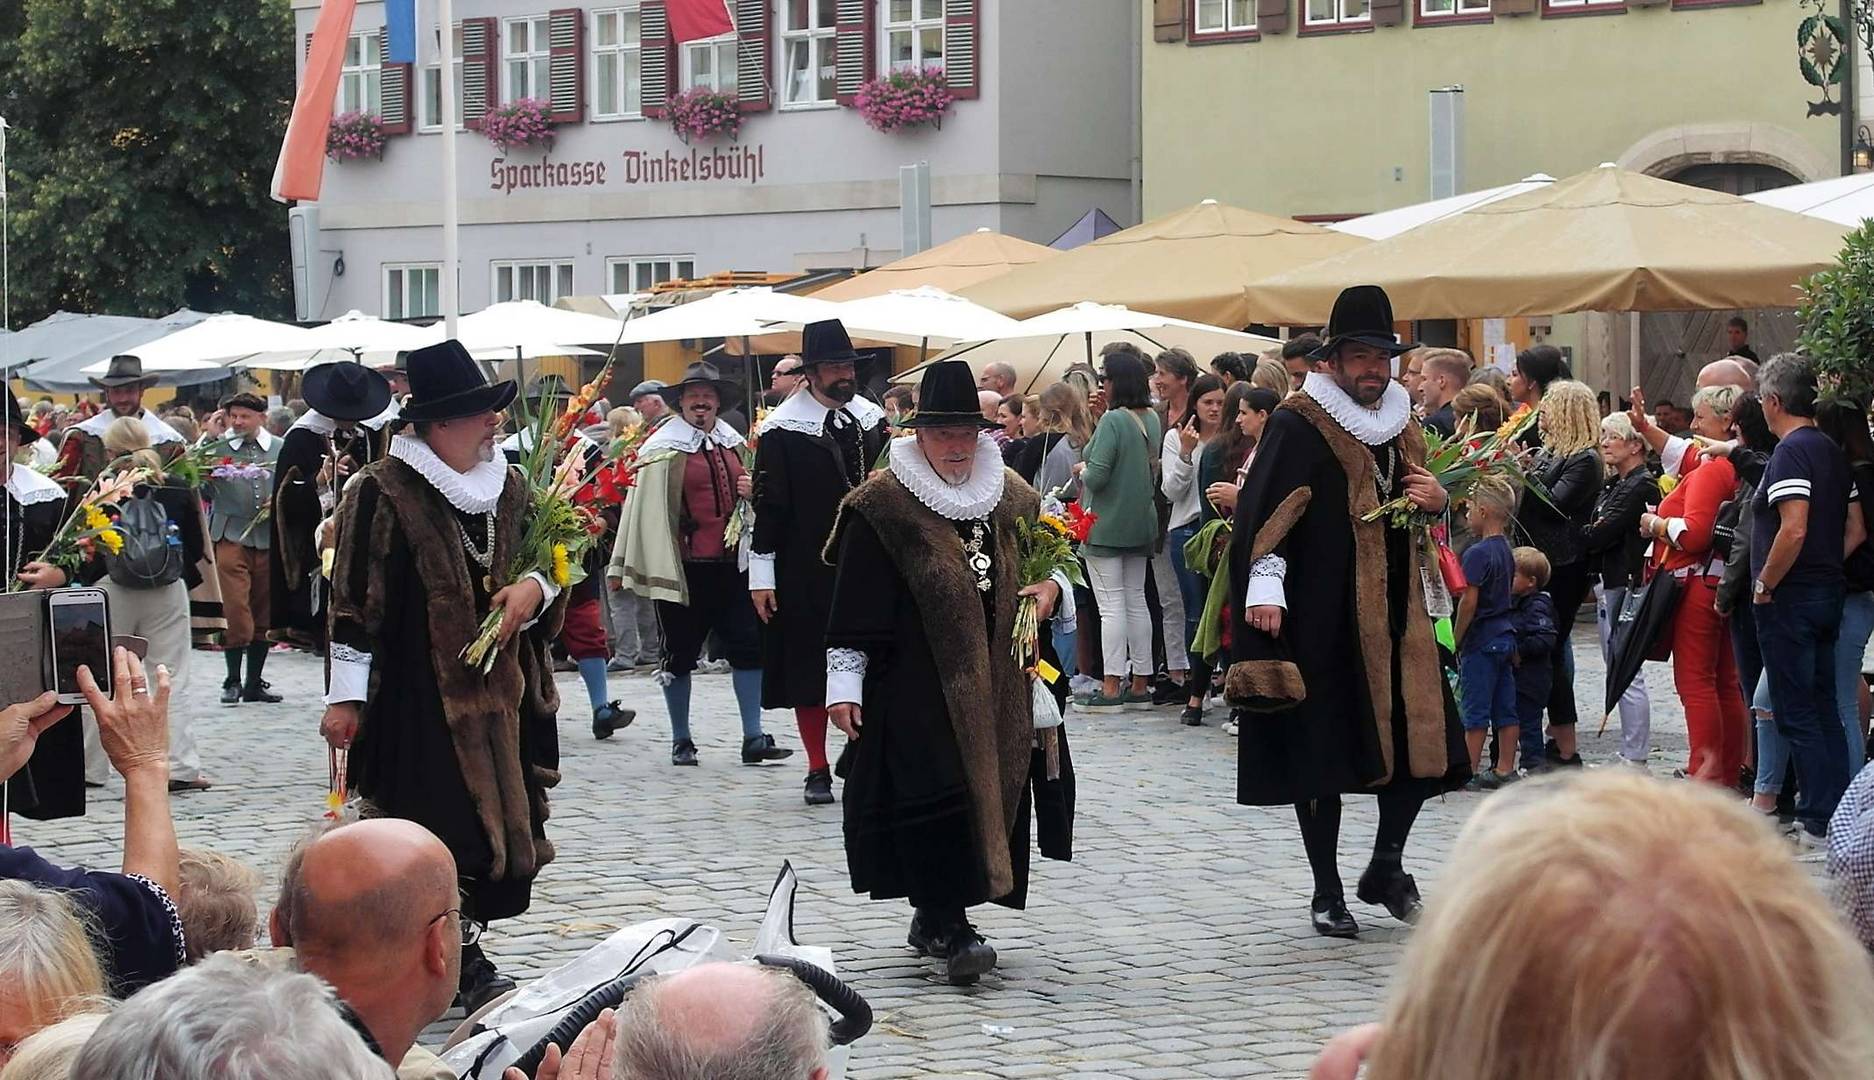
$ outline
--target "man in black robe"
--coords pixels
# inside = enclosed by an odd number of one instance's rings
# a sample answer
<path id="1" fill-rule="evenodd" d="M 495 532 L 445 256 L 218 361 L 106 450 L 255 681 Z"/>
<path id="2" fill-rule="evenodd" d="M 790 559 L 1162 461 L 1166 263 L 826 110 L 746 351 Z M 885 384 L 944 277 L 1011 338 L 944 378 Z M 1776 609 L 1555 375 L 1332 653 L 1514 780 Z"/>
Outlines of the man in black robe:
<path id="1" fill-rule="evenodd" d="M 804 799 L 811 806 L 834 802 L 826 745 L 824 639 L 835 574 L 822 557 L 841 499 L 860 484 L 888 440 L 881 408 L 857 394 L 856 355 L 842 323 L 831 319 L 804 327 L 802 358 L 788 357 L 802 366 L 804 385 L 770 413 L 760 428 L 754 475 L 755 520 L 748 583 L 755 611 L 762 622 L 763 706 L 769 709 L 793 709 L 808 762 Z"/>
<path id="2" fill-rule="evenodd" d="M 1373 793 L 1379 799 L 1379 826 L 1373 857 L 1357 888 L 1357 897 L 1411 923 L 1422 908 L 1415 883 L 1402 869 L 1402 850 L 1423 800 L 1468 778 L 1468 760 L 1421 587 L 1427 558 L 1422 531 L 1394 526 L 1391 515 L 1365 522 L 1363 515 L 1402 495 L 1428 514 L 1445 509 L 1446 493 L 1424 466 L 1425 444 L 1406 390 L 1389 378 L 1392 357 L 1408 348 L 1394 339 L 1390 302 L 1376 286 L 1347 289 L 1335 304 L 1328 341 L 1314 355 L 1328 370 L 1314 372 L 1271 415 L 1237 502 L 1231 557 L 1232 582 L 1245 590 L 1231 608 L 1233 661 L 1226 680 L 1227 699 L 1250 712 L 1239 728 L 1238 802 L 1247 805 L 1295 805 L 1313 878 L 1312 924 L 1323 935 L 1352 938 L 1359 930 L 1345 903 L 1336 860 L 1342 794 Z"/>
<path id="3" fill-rule="evenodd" d="M 414 430 L 394 437 L 387 458 L 366 467 L 345 487 L 339 506 L 329 625 L 329 691 L 321 731 L 334 748 L 347 749 L 350 786 L 363 798 L 363 816 L 404 817 L 422 824 L 446 843 L 457 861 L 466 917 L 479 922 L 516 916 L 528 909 L 533 879 L 555 853 L 545 834 L 546 790 L 558 782 L 557 700 L 544 647 L 565 607 L 542 573 L 496 587 L 520 542 L 530 498 L 526 480 L 495 451 L 501 412 L 516 396 L 513 381 L 489 386 L 470 354 L 454 340 L 413 352 L 409 359 L 410 396 L 401 416 Z M 514 986 L 476 946 L 464 947 L 459 1000 L 469 1012 Z M 502 642 L 487 676 L 460 658 L 488 611 L 503 609 Z M 519 633 L 538 621 L 542 632 Z"/>
<path id="4" fill-rule="evenodd" d="M 976 404 L 974 377 L 962 361 L 946 361 L 926 369 L 913 437 L 892 442 L 887 467 L 851 492 L 843 502 L 827 549 L 837 574 L 826 636 L 828 717 L 851 739 L 841 757 L 845 840 L 853 889 L 877 899 L 908 898 L 915 909 L 907 943 L 940 961 L 951 984 L 969 985 L 994 966 L 997 955 L 967 919 L 967 908 L 987 901 L 1021 910 L 1026 900 L 1031 799 L 1044 857 L 1070 859 L 1073 773 L 1062 731 L 1036 732 L 1030 676 L 1016 666 L 1011 648 L 1019 597 L 1034 596 L 1043 621 L 1065 594 L 1061 576 L 1022 588 L 1018 578 L 1017 521 L 1036 519 L 1040 498 L 1005 466 Z M 1044 621 L 1039 632 L 1045 655 L 1050 632 Z"/>
<path id="5" fill-rule="evenodd" d="M 384 413 L 390 403 L 390 386 L 383 376 L 353 361 L 318 365 L 304 373 L 301 392 L 309 408 L 283 437 L 275 468 L 270 525 L 272 533 L 270 638 L 320 652 L 325 648 L 326 587 L 319 539 L 322 526 L 336 509 L 339 493 L 352 473 L 377 459 L 375 433 L 362 424 Z"/>

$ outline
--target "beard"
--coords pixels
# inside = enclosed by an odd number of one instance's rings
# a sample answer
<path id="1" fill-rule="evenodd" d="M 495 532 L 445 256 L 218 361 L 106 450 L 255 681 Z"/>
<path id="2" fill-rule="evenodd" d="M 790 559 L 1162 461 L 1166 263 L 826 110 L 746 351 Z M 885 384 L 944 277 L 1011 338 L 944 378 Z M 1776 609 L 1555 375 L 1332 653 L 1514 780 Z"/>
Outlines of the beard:
<path id="1" fill-rule="evenodd" d="M 821 388 L 821 393 L 831 400 L 844 404 L 850 402 L 857 394 L 857 387 L 856 380 L 846 379 L 839 379 Z"/>
<path id="2" fill-rule="evenodd" d="M 1358 381 L 1343 375 L 1336 374 L 1336 381 L 1343 391 L 1359 405 L 1370 408 L 1378 404 L 1386 392 L 1388 379 L 1383 378 L 1367 381 Z"/>
<path id="3" fill-rule="evenodd" d="M 490 439 L 478 444 L 477 451 L 479 460 L 485 463 L 494 461 L 498 451 L 493 440 Z"/>

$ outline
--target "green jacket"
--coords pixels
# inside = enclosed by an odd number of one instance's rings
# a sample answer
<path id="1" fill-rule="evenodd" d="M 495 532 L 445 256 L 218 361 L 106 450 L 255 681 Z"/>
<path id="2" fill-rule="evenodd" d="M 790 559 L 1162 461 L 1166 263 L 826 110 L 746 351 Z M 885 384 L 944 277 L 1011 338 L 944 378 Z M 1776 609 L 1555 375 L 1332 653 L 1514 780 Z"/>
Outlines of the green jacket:
<path id="1" fill-rule="evenodd" d="M 209 539 L 211 543 L 224 540 L 263 551 L 269 549 L 271 529 L 260 518 L 269 507 L 273 488 L 273 470 L 282 441 L 261 429 L 254 438 L 243 439 L 238 450 L 232 448 L 232 436 L 223 436 L 210 445 L 209 475 L 203 483 L 204 494 L 210 500 Z M 266 470 L 253 476 L 217 478 L 213 474 L 224 458 L 239 466 Z"/>
<path id="2" fill-rule="evenodd" d="M 1151 466 L 1158 458 L 1162 435 L 1157 416 L 1146 410 L 1143 414 L 1123 409 L 1107 410 L 1082 454 L 1083 507 L 1098 515 L 1086 545 L 1086 554 L 1098 557 L 1150 553 L 1158 538 L 1158 519 L 1153 497 L 1155 483 Z"/>

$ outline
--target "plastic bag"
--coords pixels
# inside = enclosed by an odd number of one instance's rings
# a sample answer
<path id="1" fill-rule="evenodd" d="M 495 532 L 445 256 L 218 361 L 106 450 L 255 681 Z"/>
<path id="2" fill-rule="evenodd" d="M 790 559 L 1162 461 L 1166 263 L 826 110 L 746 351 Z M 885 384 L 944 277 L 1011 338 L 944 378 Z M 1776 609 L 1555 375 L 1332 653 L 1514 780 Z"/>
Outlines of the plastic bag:
<path id="1" fill-rule="evenodd" d="M 1054 695 L 1044 680 L 1037 676 L 1030 676 L 1033 724 L 1034 730 L 1045 730 L 1058 727 L 1063 723 L 1063 717 Z"/>

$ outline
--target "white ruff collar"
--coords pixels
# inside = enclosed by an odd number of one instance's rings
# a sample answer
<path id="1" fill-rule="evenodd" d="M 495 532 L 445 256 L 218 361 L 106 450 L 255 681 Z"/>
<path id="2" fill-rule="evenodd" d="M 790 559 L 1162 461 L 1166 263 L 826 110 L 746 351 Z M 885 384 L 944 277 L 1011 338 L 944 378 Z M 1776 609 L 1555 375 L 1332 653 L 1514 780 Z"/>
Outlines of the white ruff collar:
<path id="1" fill-rule="evenodd" d="M 27 466 L 16 463 L 12 465 L 5 489 L 20 506 L 29 506 L 64 498 L 67 493 L 62 486 L 43 474 Z"/>
<path id="2" fill-rule="evenodd" d="M 146 410 L 138 417 L 144 425 L 153 446 L 169 442 L 183 442 L 183 437 L 158 416 Z M 109 426 L 118 417 L 107 408 L 78 425 L 78 429 L 93 437 L 101 439 Z"/>
<path id="3" fill-rule="evenodd" d="M 641 458 L 651 454 L 673 450 L 688 454 L 699 452 L 707 444 L 733 450 L 745 443 L 743 437 L 719 417 L 713 430 L 704 433 L 679 415 L 670 421 L 659 426 L 641 446 L 639 452 Z"/>
<path id="4" fill-rule="evenodd" d="M 410 435 L 397 435 L 392 438 L 389 455 L 403 462 L 417 472 L 457 509 L 470 514 L 488 513 L 495 509 L 506 483 L 508 467 L 504 459 L 480 462 L 467 473 L 459 472 L 441 460 L 423 440 Z"/>
<path id="5" fill-rule="evenodd" d="M 271 450 L 274 439 L 270 432 L 263 427 L 255 429 L 254 440 L 264 452 Z M 241 447 L 245 437 L 237 434 L 228 434 L 225 438 L 231 450 L 238 451 Z"/>
<path id="6" fill-rule="evenodd" d="M 966 521 L 985 518 L 1001 500 L 1005 483 L 1005 466 L 1000 448 L 987 434 L 979 434 L 971 475 L 963 484 L 955 486 L 936 474 L 912 435 L 894 439 L 889 449 L 889 468 L 901 483 L 930 510 L 952 521 Z"/>
<path id="7" fill-rule="evenodd" d="M 1381 446 L 1397 436 L 1412 419 L 1412 413 L 1409 394 L 1397 381 L 1390 380 L 1377 408 L 1364 407 L 1355 402 L 1332 377 L 1318 372 L 1307 374 L 1302 391 L 1317 402 L 1343 429 L 1367 446 Z"/>
<path id="8" fill-rule="evenodd" d="M 387 423 L 398 418 L 402 412 L 398 400 L 393 396 L 383 412 L 373 418 L 362 421 L 363 426 L 374 431 L 381 430 Z"/>
<path id="9" fill-rule="evenodd" d="M 306 430 L 329 438 L 336 432 L 336 422 L 314 410 L 310 409 L 300 416 L 292 426 L 293 430 Z"/>
<path id="10" fill-rule="evenodd" d="M 772 411 L 759 427 L 757 434 L 763 434 L 772 429 L 781 428 L 815 436 L 823 434 L 826 419 L 831 410 L 820 402 L 810 390 L 803 389 L 794 393 Z M 844 408 L 862 430 L 872 430 L 884 417 L 884 410 L 863 396 L 855 396 Z"/>

